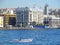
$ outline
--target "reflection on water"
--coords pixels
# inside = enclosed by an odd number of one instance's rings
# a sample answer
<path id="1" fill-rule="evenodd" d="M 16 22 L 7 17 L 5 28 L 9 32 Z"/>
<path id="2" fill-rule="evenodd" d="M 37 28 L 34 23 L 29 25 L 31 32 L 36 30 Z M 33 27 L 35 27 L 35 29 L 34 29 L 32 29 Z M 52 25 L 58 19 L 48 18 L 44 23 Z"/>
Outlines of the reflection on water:
<path id="1" fill-rule="evenodd" d="M 60 45 L 60 29 L 52 29 L 54 30 L 49 29 L 47 30 L 0 30 L 0 45 Z M 21 41 L 22 40 L 22 42 L 18 42 Z M 21 39 L 20 40 L 20 38 L 21 38 Z M 24 42 L 25 41 L 27 42 Z M 30 41 L 32 42 L 29 42 Z"/>

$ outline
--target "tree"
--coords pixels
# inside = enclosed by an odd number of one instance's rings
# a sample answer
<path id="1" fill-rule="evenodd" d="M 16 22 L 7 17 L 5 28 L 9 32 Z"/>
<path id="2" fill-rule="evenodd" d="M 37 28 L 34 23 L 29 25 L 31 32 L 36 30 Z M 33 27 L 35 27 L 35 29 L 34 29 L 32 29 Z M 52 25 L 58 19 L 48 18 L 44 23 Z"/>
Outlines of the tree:
<path id="1" fill-rule="evenodd" d="M 32 25 L 35 26 L 36 24 L 35 20 L 34 22 L 33 20 Z"/>

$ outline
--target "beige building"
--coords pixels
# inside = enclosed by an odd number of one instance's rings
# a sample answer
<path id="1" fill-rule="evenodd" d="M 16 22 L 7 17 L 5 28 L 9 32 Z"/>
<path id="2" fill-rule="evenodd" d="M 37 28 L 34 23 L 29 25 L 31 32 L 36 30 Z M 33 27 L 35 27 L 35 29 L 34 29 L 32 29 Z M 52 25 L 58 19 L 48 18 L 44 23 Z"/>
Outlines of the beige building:
<path id="1" fill-rule="evenodd" d="M 4 15 L 0 15 L 0 28 L 3 28 L 4 26 Z"/>
<path id="2" fill-rule="evenodd" d="M 6 25 L 10 25 L 14 26 L 16 23 L 16 14 L 0 14 L 0 27 L 5 27 Z"/>
<path id="3" fill-rule="evenodd" d="M 16 21 L 16 14 L 4 14 L 4 25 L 15 25 Z"/>

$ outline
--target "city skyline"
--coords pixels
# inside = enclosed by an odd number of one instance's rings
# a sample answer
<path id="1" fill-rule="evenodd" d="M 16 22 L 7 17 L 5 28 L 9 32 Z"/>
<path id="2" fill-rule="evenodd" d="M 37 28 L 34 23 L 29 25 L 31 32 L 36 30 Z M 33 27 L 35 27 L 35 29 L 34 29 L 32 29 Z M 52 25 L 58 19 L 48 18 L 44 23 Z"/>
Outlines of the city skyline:
<path id="1" fill-rule="evenodd" d="M 0 0 L 0 8 L 12 8 L 23 7 L 27 7 L 25 6 L 29 7 L 33 7 L 34 6 L 40 8 L 40 7 L 44 8 L 45 4 L 48 4 L 49 6 L 49 8 L 60 8 L 59 4 L 60 4 L 60 2 L 59 2 L 60 0 L 38 0 L 39 1 L 35 0 Z"/>

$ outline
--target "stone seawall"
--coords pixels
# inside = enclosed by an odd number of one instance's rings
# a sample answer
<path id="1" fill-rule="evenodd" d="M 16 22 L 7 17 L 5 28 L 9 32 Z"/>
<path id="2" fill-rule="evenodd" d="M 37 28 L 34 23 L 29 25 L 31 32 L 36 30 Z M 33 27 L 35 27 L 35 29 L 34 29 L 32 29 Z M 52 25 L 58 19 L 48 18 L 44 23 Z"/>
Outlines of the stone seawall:
<path id="1" fill-rule="evenodd" d="M 0 30 L 42 30 L 44 28 L 33 28 L 21 27 L 13 27 L 11 28 L 1 28 Z"/>

